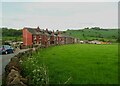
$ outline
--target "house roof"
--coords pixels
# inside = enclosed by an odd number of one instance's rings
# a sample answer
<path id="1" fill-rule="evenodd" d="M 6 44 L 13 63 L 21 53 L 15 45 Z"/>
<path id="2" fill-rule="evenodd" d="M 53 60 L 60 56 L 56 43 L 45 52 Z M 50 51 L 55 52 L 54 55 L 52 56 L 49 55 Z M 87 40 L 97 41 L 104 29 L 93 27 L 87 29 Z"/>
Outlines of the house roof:
<path id="1" fill-rule="evenodd" d="M 52 33 L 52 31 L 47 31 L 43 29 L 39 29 L 39 27 L 35 28 L 30 28 L 27 27 L 23 28 L 28 30 L 28 31 L 34 35 L 42 35 L 40 34 L 46 35 L 53 36 Z M 67 34 L 57 34 L 61 31 L 56 31 L 55 33 L 54 31 L 54 36 L 58 36 L 59 35 L 61 37 L 69 37 L 74 38 L 72 37 Z"/>
<path id="2" fill-rule="evenodd" d="M 41 31 L 36 28 L 26 28 L 25 26 L 25 30 L 26 29 L 31 33 L 34 35 L 39 35 L 43 33 L 39 32 Z"/>

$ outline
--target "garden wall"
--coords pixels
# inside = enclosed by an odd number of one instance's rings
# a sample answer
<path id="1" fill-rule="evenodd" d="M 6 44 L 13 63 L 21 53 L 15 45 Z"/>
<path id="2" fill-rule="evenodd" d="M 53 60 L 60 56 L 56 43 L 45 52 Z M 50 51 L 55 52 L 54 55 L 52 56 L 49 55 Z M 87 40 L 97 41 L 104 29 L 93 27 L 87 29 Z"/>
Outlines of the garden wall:
<path id="1" fill-rule="evenodd" d="M 17 54 L 17 55 L 12 58 L 11 58 L 10 62 L 6 65 L 5 70 L 5 72 L 2 83 L 2 86 L 28 86 L 28 79 L 22 76 L 22 68 L 20 64 L 20 62 L 22 58 L 23 57 L 27 56 L 27 57 L 32 55 L 32 52 L 37 52 L 39 48 L 40 47 L 35 47 L 37 48 L 32 48 L 24 52 L 21 52 Z"/>

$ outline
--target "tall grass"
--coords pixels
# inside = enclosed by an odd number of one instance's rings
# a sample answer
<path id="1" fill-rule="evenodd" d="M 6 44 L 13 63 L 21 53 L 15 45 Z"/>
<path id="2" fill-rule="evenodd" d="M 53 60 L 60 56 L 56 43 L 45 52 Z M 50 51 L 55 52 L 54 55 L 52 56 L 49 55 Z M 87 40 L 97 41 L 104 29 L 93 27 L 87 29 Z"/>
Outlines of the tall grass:
<path id="1" fill-rule="evenodd" d="M 20 62 L 23 68 L 22 67 L 23 70 L 22 71 L 24 76 L 26 76 L 29 80 L 28 84 L 30 85 L 28 86 L 47 86 L 49 83 L 49 79 L 47 71 L 47 67 L 43 64 L 39 64 L 39 60 L 38 62 L 37 58 L 34 57 L 35 53 L 33 56 L 29 57 L 23 57 L 25 58 L 20 61 Z"/>
<path id="2" fill-rule="evenodd" d="M 39 72 L 39 73 L 43 73 L 43 76 L 47 78 L 44 78 L 44 80 L 47 80 L 49 76 L 49 84 L 89 84 L 117 84 L 118 82 L 118 48 L 116 44 L 112 45 L 103 45 L 85 44 L 76 44 L 72 45 L 68 45 L 56 46 L 45 49 L 40 50 L 39 52 L 34 54 L 31 58 L 29 58 L 23 62 L 23 67 L 24 65 L 26 75 L 30 75 L 30 76 L 33 80 L 33 78 L 37 81 L 33 81 L 33 83 L 36 82 L 35 85 L 33 86 L 37 86 L 36 83 L 40 83 L 38 79 L 42 76 L 37 75 L 38 73 L 35 73 L 32 71 L 36 70 L 37 72 L 38 68 L 40 71 L 44 69 L 41 68 L 43 64 L 47 67 L 47 71 L 49 75 L 45 75 L 45 72 Z"/>

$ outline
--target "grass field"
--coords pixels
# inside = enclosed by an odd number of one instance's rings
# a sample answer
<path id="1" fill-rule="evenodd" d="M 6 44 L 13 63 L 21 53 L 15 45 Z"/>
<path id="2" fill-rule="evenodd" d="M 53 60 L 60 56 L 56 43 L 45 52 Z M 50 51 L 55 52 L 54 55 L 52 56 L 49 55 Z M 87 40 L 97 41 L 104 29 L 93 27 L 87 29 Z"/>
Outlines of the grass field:
<path id="1" fill-rule="evenodd" d="M 114 42 L 115 42 L 118 37 L 118 29 L 102 29 L 98 30 L 88 29 L 82 29 L 80 30 L 67 30 L 66 33 L 74 37 L 79 38 L 82 40 L 93 40 L 97 39 L 100 40 L 104 39 L 106 41 L 110 40 Z"/>
<path id="2" fill-rule="evenodd" d="M 26 61 L 24 58 L 23 64 L 22 64 L 25 70 L 24 72 L 26 76 L 27 75 L 28 75 L 34 79 L 34 78 L 39 78 L 36 74 L 36 77 L 33 75 L 35 75 L 33 71 L 39 67 L 43 64 L 48 67 L 47 68 L 47 69 L 49 77 L 49 83 L 52 84 L 63 84 L 66 82 L 69 84 L 109 84 L 117 84 L 118 82 L 118 65 L 118 48 L 116 44 L 110 45 L 103 45 L 85 44 L 75 44 L 71 45 L 68 45 L 56 46 L 45 49 L 40 50 L 39 52 L 34 54 L 31 58 L 26 58 Z"/>

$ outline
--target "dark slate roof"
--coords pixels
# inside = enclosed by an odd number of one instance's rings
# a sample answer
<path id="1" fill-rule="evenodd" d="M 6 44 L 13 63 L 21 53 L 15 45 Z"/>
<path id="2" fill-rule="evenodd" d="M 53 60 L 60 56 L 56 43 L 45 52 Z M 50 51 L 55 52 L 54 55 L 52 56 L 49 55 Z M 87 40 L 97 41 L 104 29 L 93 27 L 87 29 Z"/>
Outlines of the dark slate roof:
<path id="1" fill-rule="evenodd" d="M 38 35 L 42 33 L 38 30 L 36 29 L 38 28 L 26 28 L 25 26 L 25 30 L 26 29 L 31 33 L 34 35 Z"/>
<path id="2" fill-rule="evenodd" d="M 34 35 L 45 35 L 43 34 L 50 36 L 52 36 L 52 31 L 47 31 L 43 29 L 34 28 L 30 28 L 26 27 L 24 28 L 26 29 L 31 33 Z M 67 34 L 62 34 L 62 31 L 61 34 L 59 36 L 62 37 L 69 37 L 74 38 L 72 37 Z M 58 35 L 58 31 L 57 30 L 54 34 L 54 36 L 58 36 Z"/>

